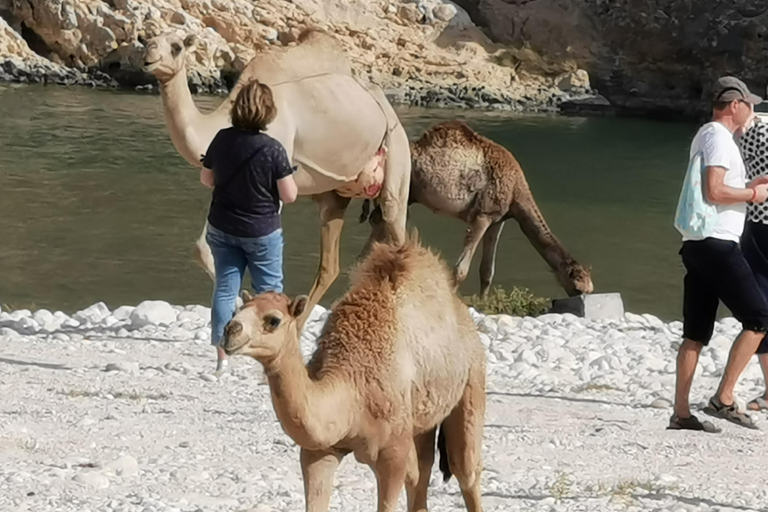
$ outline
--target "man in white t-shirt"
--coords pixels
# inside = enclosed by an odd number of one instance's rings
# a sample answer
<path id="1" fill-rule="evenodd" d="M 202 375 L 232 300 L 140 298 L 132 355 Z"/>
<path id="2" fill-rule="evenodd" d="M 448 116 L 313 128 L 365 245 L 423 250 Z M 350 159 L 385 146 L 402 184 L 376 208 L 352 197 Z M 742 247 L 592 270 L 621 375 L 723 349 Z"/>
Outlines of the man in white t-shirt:
<path id="1" fill-rule="evenodd" d="M 703 412 L 749 428 L 757 428 L 748 416 L 736 409 L 733 393 L 736 382 L 768 331 L 768 305 L 759 288 L 750 267 L 742 254 L 739 244 L 745 221 L 747 203 L 762 203 L 768 199 L 768 178 L 759 178 L 747 184 L 745 166 L 734 136 L 743 132 L 754 119 L 753 106 L 763 100 L 751 93 L 743 82 L 733 77 L 723 77 L 718 80 L 713 92 L 713 120 L 701 127 L 692 142 L 690 156 L 702 151 L 705 169 L 703 178 L 706 200 L 717 206 L 717 219 L 712 236 L 702 239 L 684 238 L 680 253 L 687 272 L 684 281 L 683 315 L 684 319 L 683 340 L 678 353 L 674 412 L 668 428 L 714 432 L 721 431 L 709 422 L 700 422 L 690 411 L 689 398 L 692 381 L 702 347 L 707 345 L 712 337 L 719 301 L 723 302 L 741 323 L 743 330 L 734 342 L 719 388 Z"/>

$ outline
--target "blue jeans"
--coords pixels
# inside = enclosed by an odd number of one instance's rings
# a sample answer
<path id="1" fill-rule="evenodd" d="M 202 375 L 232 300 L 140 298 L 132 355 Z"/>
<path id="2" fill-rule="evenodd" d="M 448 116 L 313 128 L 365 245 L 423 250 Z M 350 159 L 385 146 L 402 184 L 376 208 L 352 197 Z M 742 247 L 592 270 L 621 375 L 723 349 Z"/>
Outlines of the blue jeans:
<path id="1" fill-rule="evenodd" d="M 232 236 L 217 229 L 209 224 L 207 229 L 206 240 L 212 251 L 216 276 L 212 301 L 211 322 L 211 345 L 217 345 L 223 334 L 225 326 L 234 315 L 236 308 L 236 301 L 242 282 L 246 266 L 250 271 L 252 289 L 256 295 L 267 291 L 282 292 L 283 270 L 282 272 L 283 238 L 282 227 L 263 237 L 248 238 Z"/>

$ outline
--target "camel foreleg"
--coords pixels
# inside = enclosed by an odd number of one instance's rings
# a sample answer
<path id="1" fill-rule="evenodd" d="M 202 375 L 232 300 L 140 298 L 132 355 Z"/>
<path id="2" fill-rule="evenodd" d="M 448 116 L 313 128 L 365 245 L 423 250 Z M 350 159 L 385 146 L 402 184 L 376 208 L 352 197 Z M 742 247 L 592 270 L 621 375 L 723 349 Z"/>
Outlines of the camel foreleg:
<path id="1" fill-rule="evenodd" d="M 415 483 L 416 475 L 418 471 L 415 451 L 412 439 L 403 439 L 403 441 L 380 451 L 374 466 L 378 487 L 378 505 L 377 512 L 394 512 L 401 492 L 406 481 L 406 475 L 411 484 Z"/>
<path id="2" fill-rule="evenodd" d="M 408 501 L 408 512 L 427 512 L 427 502 L 428 488 L 433 464 L 435 456 L 435 428 L 417 436 L 414 439 L 415 451 L 417 458 L 418 469 L 415 483 L 406 478 L 406 486 Z"/>
<path id="3" fill-rule="evenodd" d="M 195 255 L 197 263 L 204 269 L 211 279 L 215 282 L 215 272 L 214 261 L 210 247 L 206 240 L 206 236 L 208 224 L 206 220 L 201 234 L 195 243 Z"/>
<path id="4" fill-rule="evenodd" d="M 300 453 L 300 462 L 304 484 L 305 498 L 305 512 L 328 512 L 332 489 L 333 477 L 343 457 L 340 453 L 333 451 L 313 451 L 301 448 Z"/>
<path id="5" fill-rule="evenodd" d="M 308 302 L 305 310 L 299 319 L 299 329 L 301 330 L 311 311 L 338 276 L 339 272 L 339 244 L 344 221 L 344 214 L 351 199 L 342 197 L 331 191 L 311 197 L 317 204 L 319 209 L 321 224 L 321 252 L 319 265 L 315 280 L 308 296 Z"/>
<path id="6" fill-rule="evenodd" d="M 505 222 L 501 221 L 491 225 L 487 230 L 483 237 L 482 257 L 479 269 L 480 279 L 480 295 L 485 296 L 490 288 L 495 272 L 495 264 L 500 236 Z"/>

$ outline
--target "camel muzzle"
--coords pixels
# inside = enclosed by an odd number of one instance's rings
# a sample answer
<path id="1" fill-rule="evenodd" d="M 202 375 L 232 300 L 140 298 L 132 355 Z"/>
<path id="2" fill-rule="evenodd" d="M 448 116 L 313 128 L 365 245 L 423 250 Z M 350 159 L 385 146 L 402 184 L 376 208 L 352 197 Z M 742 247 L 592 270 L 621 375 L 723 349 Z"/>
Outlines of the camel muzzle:
<path id="1" fill-rule="evenodd" d="M 243 344 L 236 347 L 233 346 L 232 339 L 243 331 L 243 325 L 238 321 L 230 321 L 225 327 L 223 335 L 219 345 L 227 355 L 232 355 L 237 349 L 242 348 Z"/>

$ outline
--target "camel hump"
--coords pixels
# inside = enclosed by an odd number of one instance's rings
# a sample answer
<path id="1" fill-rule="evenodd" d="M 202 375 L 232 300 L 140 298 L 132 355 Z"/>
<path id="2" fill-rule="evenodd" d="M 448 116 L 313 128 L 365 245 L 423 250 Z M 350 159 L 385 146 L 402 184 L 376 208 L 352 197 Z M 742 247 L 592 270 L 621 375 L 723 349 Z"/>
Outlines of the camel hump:
<path id="1" fill-rule="evenodd" d="M 427 130 L 414 144 L 416 147 L 444 147 L 448 146 L 455 147 L 486 147 L 490 141 L 473 130 L 465 121 L 453 120 L 436 124 Z"/>
<path id="2" fill-rule="evenodd" d="M 433 273 L 442 272 L 449 279 L 448 270 L 444 263 L 430 250 L 422 245 L 417 230 L 413 229 L 408 235 L 406 240 L 402 245 L 378 242 L 374 243 L 369 254 L 352 273 L 352 280 L 353 286 L 359 284 L 379 284 L 388 283 L 395 289 L 413 277 L 416 273 L 426 271 Z"/>

